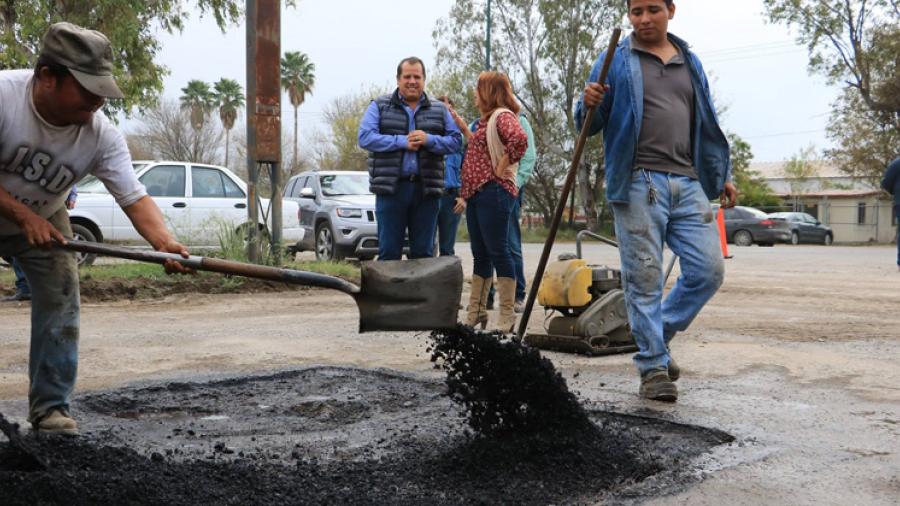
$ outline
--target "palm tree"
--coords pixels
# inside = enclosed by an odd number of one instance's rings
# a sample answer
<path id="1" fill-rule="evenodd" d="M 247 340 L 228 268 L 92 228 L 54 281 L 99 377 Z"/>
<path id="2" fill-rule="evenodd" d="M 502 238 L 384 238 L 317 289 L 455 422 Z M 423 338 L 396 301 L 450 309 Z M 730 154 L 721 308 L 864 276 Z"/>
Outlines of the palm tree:
<path id="1" fill-rule="evenodd" d="M 237 116 L 238 110 L 244 106 L 245 98 L 242 87 L 237 81 L 230 79 L 222 78 L 214 84 L 214 95 L 216 106 L 217 104 L 220 119 L 226 132 L 225 139 L 226 143 L 225 150 L 225 166 L 228 167 L 229 155 L 229 147 L 230 131 L 233 127 Z"/>
<path id="2" fill-rule="evenodd" d="M 214 99 L 213 94 L 208 84 L 199 80 L 190 80 L 186 87 L 182 88 L 182 96 L 180 97 L 181 109 L 190 110 L 191 125 L 197 131 L 202 130 L 206 115 L 211 111 L 214 106 Z"/>
<path id="3" fill-rule="evenodd" d="M 304 52 L 286 52 L 281 60 L 281 86 L 288 92 L 291 104 L 294 108 L 294 144 L 292 166 L 292 175 L 298 164 L 298 108 L 304 102 L 307 93 L 311 94 L 315 80 L 315 66 Z"/>

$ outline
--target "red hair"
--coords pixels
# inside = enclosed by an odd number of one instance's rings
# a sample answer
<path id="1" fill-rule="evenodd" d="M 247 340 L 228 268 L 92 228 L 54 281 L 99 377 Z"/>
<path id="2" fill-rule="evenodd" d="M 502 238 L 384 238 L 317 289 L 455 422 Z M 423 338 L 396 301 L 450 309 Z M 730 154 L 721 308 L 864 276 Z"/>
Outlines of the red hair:
<path id="1" fill-rule="evenodd" d="M 518 114 L 521 109 L 515 97 L 509 80 L 506 74 L 494 71 L 483 71 L 479 76 L 476 88 L 481 104 L 483 108 L 482 113 L 486 114 L 491 112 L 498 108 L 505 108 L 510 109 L 513 113 Z"/>

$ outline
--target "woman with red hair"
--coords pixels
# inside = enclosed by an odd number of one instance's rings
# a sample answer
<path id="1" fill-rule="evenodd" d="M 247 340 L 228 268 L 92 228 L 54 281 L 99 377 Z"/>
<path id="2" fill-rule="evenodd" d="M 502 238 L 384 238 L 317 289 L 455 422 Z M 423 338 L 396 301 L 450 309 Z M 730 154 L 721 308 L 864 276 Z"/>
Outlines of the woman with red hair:
<path id="1" fill-rule="evenodd" d="M 520 125 L 517 114 L 521 108 L 515 99 L 508 77 L 501 72 L 481 72 L 475 91 L 475 104 L 481 114 L 473 134 L 454 110 L 453 116 L 468 140 L 461 172 L 462 185 L 455 209 L 457 213 L 466 212 L 467 225 L 474 262 L 474 271 L 466 321 L 468 325 L 486 327 L 488 318 L 486 304 L 494 269 L 497 273 L 500 311 L 495 328 L 504 332 L 511 332 L 515 324 L 515 274 L 508 242 L 508 233 L 511 207 L 518 194 L 516 183 L 516 168 L 527 147 L 527 135 Z"/>

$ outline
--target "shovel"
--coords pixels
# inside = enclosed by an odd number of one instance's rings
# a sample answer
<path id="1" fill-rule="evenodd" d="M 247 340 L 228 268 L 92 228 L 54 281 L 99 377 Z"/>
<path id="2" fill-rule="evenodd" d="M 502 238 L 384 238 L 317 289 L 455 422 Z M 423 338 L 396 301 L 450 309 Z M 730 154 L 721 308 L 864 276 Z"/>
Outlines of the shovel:
<path id="1" fill-rule="evenodd" d="M 378 331 L 410 331 L 451 329 L 456 327 L 463 280 L 461 262 L 458 257 L 449 256 L 401 261 L 363 262 L 361 269 L 361 286 L 357 286 L 340 278 L 316 273 L 192 255 L 188 259 L 177 254 L 143 250 L 78 240 L 68 240 L 66 245 L 56 245 L 67 250 L 161 264 L 171 259 L 193 269 L 338 290 L 354 297 L 360 312 L 359 332 Z"/>

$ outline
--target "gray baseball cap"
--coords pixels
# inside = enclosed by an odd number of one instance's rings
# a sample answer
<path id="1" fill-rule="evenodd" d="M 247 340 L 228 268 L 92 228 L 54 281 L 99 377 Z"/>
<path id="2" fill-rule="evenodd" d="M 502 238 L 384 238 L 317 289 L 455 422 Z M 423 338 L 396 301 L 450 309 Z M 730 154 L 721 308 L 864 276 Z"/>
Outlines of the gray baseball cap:
<path id="1" fill-rule="evenodd" d="M 60 22 L 51 25 L 44 37 L 41 54 L 55 62 L 68 68 L 74 77 L 85 89 L 98 96 L 110 98 L 124 98 L 123 94 L 114 81 L 112 73 L 112 50 L 110 42 L 105 35 L 97 31 L 83 28 L 67 22 Z"/>

